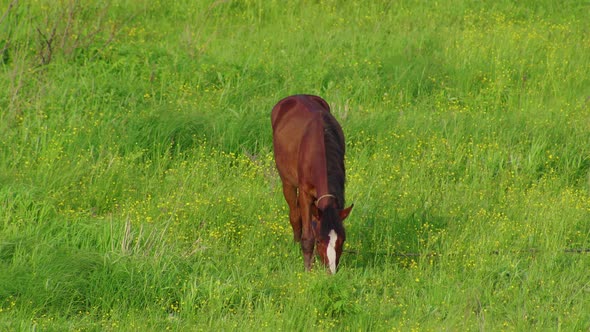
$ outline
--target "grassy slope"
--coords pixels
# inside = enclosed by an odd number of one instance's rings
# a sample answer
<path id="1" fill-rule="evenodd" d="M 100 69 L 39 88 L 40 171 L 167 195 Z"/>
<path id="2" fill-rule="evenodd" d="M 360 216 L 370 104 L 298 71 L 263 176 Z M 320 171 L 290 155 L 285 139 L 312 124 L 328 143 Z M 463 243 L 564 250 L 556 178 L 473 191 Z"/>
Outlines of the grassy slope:
<path id="1" fill-rule="evenodd" d="M 577 1 L 533 1 L 529 3 L 452 1 L 355 4 L 337 1 L 300 1 L 288 6 L 276 1 L 159 2 L 132 0 L 106 5 L 86 3 L 78 7 L 41 1 L 18 2 L 1 21 L 0 130 L 0 329 L 33 329 L 134 330 L 143 326 L 152 329 L 321 329 L 379 330 L 434 329 L 549 329 L 584 330 L 590 326 L 589 254 L 565 253 L 566 248 L 590 248 L 589 143 L 590 45 L 586 14 L 589 7 Z M 299 250 L 292 242 L 285 208 L 272 159 L 268 113 L 277 100 L 291 93 L 316 93 L 328 99 L 347 136 L 348 201 L 356 204 L 348 225 L 347 252 L 338 275 L 329 278 L 322 270 L 304 274 Z M 51 52 L 43 46 L 56 26 Z"/>

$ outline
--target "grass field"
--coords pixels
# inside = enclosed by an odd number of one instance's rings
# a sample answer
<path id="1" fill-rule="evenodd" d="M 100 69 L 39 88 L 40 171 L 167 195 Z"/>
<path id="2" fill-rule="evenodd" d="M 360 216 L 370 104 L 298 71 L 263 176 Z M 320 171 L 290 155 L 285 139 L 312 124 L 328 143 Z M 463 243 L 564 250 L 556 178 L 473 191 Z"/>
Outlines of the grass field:
<path id="1" fill-rule="evenodd" d="M 193 330 L 338 331 L 520 331 L 541 330 L 586 331 L 590 330 L 590 2 L 581 0 L 469 1 L 271 1 L 150 1 L 0 0 L 0 330 L 79 331 Z M 347 138 L 347 202 L 356 205 L 346 222 L 347 238 L 339 272 L 331 277 L 321 268 L 306 274 L 299 247 L 294 243 L 272 155 L 270 109 L 282 97 L 298 93 L 317 94 L 327 99 Z"/>

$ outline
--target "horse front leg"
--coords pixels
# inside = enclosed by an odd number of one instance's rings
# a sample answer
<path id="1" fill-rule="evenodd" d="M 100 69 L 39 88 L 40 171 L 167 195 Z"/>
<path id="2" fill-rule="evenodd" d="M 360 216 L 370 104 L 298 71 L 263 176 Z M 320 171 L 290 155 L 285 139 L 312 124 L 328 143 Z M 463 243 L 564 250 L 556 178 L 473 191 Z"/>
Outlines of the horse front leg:
<path id="1" fill-rule="evenodd" d="M 315 239 L 312 227 L 312 217 L 311 210 L 312 198 L 307 194 L 301 191 L 299 194 L 299 204 L 302 222 L 302 231 L 301 244 L 305 267 L 307 271 L 311 270 L 313 263 L 314 258 L 313 251 L 314 251 Z"/>

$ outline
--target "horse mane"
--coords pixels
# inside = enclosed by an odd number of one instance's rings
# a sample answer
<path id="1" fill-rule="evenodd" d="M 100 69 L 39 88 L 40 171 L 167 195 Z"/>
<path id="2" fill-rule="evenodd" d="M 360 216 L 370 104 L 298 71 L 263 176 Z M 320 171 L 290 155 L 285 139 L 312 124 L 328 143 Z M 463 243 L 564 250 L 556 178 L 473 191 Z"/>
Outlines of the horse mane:
<path id="1" fill-rule="evenodd" d="M 324 141 L 327 173 L 327 177 L 329 193 L 335 196 L 338 208 L 343 209 L 345 204 L 344 197 L 345 173 L 344 163 L 345 145 L 340 127 L 335 118 L 328 112 L 322 112 L 322 116 L 324 131 Z"/>
<path id="2" fill-rule="evenodd" d="M 345 238 L 345 230 L 342 222 L 337 222 L 339 219 L 339 212 L 335 207 L 329 206 L 323 210 L 322 220 L 320 232 L 320 238 L 328 238 L 329 232 L 333 229 L 338 235 L 343 237 L 343 241 Z"/>

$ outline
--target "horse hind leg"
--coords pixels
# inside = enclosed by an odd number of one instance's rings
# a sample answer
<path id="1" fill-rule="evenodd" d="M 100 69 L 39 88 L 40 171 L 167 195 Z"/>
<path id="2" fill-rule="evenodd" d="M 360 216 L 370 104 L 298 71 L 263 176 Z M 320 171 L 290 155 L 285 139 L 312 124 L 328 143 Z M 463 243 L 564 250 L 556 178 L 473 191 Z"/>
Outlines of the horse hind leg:
<path id="1" fill-rule="evenodd" d="M 297 188 L 294 186 L 287 184 L 283 181 L 283 193 L 289 207 L 289 217 L 293 232 L 295 242 L 301 242 L 302 232 L 302 222 L 300 210 L 298 205 Z"/>

